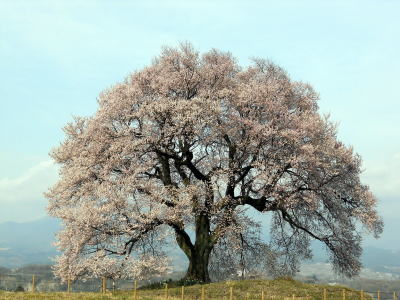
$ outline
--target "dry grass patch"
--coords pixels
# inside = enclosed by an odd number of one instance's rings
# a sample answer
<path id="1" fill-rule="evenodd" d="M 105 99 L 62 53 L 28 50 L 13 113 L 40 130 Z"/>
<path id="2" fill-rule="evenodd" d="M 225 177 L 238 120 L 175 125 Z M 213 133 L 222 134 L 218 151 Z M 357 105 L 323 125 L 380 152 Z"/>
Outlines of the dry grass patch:
<path id="1" fill-rule="evenodd" d="M 289 279 L 278 279 L 274 280 L 254 280 L 230 281 L 184 287 L 184 299 L 191 300 L 201 300 L 202 289 L 204 289 L 204 300 L 230 300 L 230 289 L 232 288 L 233 300 L 261 300 L 262 291 L 264 293 L 264 300 L 324 300 L 324 289 L 326 292 L 326 300 L 343 300 L 343 291 L 345 291 L 345 300 L 361 300 L 361 293 L 342 286 L 328 286 L 313 284 L 308 284 Z M 56 300 L 60 299 L 71 300 L 133 300 L 133 291 L 119 291 L 114 293 L 108 292 L 106 294 L 94 293 L 46 293 L 0 292 L 0 300 Z M 166 300 L 166 288 L 161 289 L 141 289 L 137 290 L 137 300 Z M 180 300 L 182 291 L 181 287 L 168 288 L 168 300 Z M 367 300 L 372 298 L 365 293 L 362 299 Z"/>

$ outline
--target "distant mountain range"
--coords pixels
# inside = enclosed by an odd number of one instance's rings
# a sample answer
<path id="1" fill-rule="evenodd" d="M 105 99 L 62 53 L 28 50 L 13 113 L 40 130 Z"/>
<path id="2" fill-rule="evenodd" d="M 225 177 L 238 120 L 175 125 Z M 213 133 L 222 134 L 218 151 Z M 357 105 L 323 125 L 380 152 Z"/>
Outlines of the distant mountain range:
<path id="1" fill-rule="evenodd" d="M 53 244 L 54 243 L 55 233 L 60 229 L 60 222 L 56 219 L 46 217 L 39 220 L 30 222 L 22 223 L 10 222 L 0 223 L 0 266 L 11 268 L 16 268 L 30 264 L 51 264 L 53 257 L 57 255 L 57 251 Z M 400 275 L 400 250 L 396 251 L 370 247 L 365 247 L 362 258 L 362 262 L 367 269 L 374 272 L 389 273 L 399 277 Z M 306 269 L 311 273 L 314 265 L 316 270 L 326 263 L 327 259 L 324 249 L 314 244 L 313 249 L 314 257 L 312 261 L 308 263 Z M 178 269 L 183 270 L 187 263 L 185 256 L 178 248 L 171 251 L 174 266 Z"/>
<path id="2" fill-rule="evenodd" d="M 47 264 L 52 263 L 51 257 L 54 257 L 57 253 L 56 249 L 53 244 L 54 242 L 55 234 L 60 228 L 59 221 L 50 217 L 46 217 L 35 221 L 23 223 L 10 222 L 0 223 L 0 266 L 11 268 L 14 268 L 29 264 Z"/>

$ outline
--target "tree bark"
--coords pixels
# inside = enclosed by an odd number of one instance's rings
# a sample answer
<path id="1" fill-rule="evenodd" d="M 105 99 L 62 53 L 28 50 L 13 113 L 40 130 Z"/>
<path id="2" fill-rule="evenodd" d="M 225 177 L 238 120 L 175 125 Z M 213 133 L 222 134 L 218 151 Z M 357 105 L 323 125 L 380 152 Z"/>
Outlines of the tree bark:
<path id="1" fill-rule="evenodd" d="M 207 251 L 202 253 L 196 254 L 195 252 L 189 260 L 189 266 L 186 274 L 184 278 L 184 280 L 192 280 L 202 282 L 210 282 L 210 279 L 208 271 L 209 257 L 210 251 Z"/>
<path id="2" fill-rule="evenodd" d="M 208 271 L 209 259 L 213 244 L 210 233 L 210 223 L 209 218 L 206 213 L 200 213 L 196 218 L 196 240 L 194 246 L 191 242 L 187 234 L 180 231 L 175 230 L 178 244 L 183 251 L 186 255 L 189 261 L 189 265 L 185 277 L 182 279 L 188 280 L 192 280 L 202 282 L 210 282 L 210 279 Z"/>

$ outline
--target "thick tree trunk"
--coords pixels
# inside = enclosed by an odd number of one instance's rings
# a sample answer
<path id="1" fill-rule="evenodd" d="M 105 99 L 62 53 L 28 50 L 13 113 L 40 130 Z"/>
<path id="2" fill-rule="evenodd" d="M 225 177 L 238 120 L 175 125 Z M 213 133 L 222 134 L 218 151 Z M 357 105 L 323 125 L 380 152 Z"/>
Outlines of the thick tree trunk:
<path id="1" fill-rule="evenodd" d="M 177 239 L 178 244 L 187 256 L 189 260 L 189 264 L 187 272 L 184 279 L 197 281 L 204 282 L 210 282 L 210 279 L 208 271 L 208 267 L 210 254 L 213 247 L 213 244 L 211 240 L 210 229 L 210 224 L 208 216 L 205 214 L 201 214 L 196 217 L 196 240 L 194 245 L 192 244 L 188 235 L 181 230 L 176 229 Z"/>
<path id="2" fill-rule="evenodd" d="M 208 253 L 198 254 L 194 254 L 189 260 L 189 266 L 186 274 L 184 278 L 184 279 L 189 280 L 191 280 L 203 282 L 210 282 L 210 279 L 208 271 L 209 255 L 209 251 Z"/>

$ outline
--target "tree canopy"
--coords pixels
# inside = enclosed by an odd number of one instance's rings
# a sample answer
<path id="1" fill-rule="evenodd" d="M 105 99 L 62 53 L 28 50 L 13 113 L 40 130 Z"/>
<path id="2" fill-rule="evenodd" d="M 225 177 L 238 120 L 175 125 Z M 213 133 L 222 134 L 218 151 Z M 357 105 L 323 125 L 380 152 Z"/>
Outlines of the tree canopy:
<path id="1" fill-rule="evenodd" d="M 311 256 L 310 240 L 317 240 L 325 244 L 335 271 L 351 277 L 360 271 L 361 231 L 365 230 L 377 237 L 382 232 L 383 224 L 376 211 L 376 199 L 367 186 L 360 182 L 361 158 L 350 147 L 337 140 L 335 123 L 318 113 L 318 95 L 309 84 L 291 80 L 283 69 L 264 59 L 255 59 L 249 67 L 241 67 L 230 53 L 214 50 L 201 54 L 185 42 L 177 48 L 166 47 L 151 65 L 133 73 L 123 81 L 102 92 L 98 99 L 99 108 L 92 117 L 78 118 L 65 127 L 66 140 L 50 154 L 61 167 L 59 181 L 47 193 L 49 214 L 62 219 L 65 227 L 58 233 L 58 245 L 62 253 L 57 262 L 57 274 L 65 279 L 80 276 L 102 276 L 141 277 L 151 273 L 166 272 L 168 262 L 162 247 L 169 241 L 176 242 L 190 261 L 186 278 L 209 282 L 209 264 L 235 265 L 235 255 L 242 255 L 262 249 L 271 254 L 271 269 L 281 268 L 294 273 L 300 261 Z M 272 217 L 269 242 L 260 237 L 260 224 L 245 212 L 249 208 Z"/>

